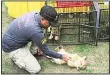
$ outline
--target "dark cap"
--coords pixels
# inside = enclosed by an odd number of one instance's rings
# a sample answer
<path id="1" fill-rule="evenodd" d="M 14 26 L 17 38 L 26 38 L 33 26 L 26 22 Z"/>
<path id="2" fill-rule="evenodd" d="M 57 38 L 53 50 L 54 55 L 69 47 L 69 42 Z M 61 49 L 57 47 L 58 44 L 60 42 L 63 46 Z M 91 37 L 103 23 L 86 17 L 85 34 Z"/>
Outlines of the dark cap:
<path id="1" fill-rule="evenodd" d="M 40 15 L 45 19 L 48 20 L 50 25 L 53 26 L 59 26 L 58 20 L 57 17 L 57 13 L 54 7 L 50 6 L 43 6 L 40 11 Z"/>

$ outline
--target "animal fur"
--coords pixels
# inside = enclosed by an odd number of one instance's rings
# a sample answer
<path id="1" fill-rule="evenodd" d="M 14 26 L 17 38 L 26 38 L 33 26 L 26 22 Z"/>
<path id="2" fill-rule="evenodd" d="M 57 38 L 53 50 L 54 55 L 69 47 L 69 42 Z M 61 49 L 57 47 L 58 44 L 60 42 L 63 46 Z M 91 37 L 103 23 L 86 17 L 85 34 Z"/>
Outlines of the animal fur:
<path id="1" fill-rule="evenodd" d="M 52 27 L 50 26 L 47 31 L 51 33 L 50 34 L 48 38 L 49 40 L 50 38 L 50 40 L 54 38 L 55 40 L 59 40 L 59 31 L 58 27 Z"/>
<path id="2" fill-rule="evenodd" d="M 85 69 L 88 65 L 88 63 L 86 59 L 86 56 L 80 57 L 82 56 L 80 56 L 76 53 L 77 54 L 72 54 L 65 51 L 63 47 L 64 46 L 60 46 L 56 48 L 58 51 L 58 53 L 62 54 L 66 54 L 70 55 L 71 59 L 66 62 L 61 59 L 53 58 L 52 57 L 52 62 L 56 63 L 57 64 L 63 64 L 68 63 L 66 64 L 70 67 L 76 67 L 79 71 L 81 69 Z"/>

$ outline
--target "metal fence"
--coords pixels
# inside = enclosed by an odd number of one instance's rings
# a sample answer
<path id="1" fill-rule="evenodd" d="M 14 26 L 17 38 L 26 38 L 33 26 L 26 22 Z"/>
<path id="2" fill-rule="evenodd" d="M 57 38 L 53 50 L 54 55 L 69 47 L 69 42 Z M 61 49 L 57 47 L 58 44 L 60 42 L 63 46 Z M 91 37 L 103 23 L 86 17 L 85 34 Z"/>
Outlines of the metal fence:
<path id="1" fill-rule="evenodd" d="M 94 6 L 93 2 L 89 2 L 89 6 L 88 4 L 81 7 L 82 6 L 78 6 L 62 7 L 60 6 L 59 8 L 57 3 L 57 6 L 56 3 L 55 5 L 56 1 L 54 2 L 46 2 L 46 5 L 49 5 L 54 6 L 58 13 L 58 17 L 60 25 L 58 28 L 60 33 L 59 38 L 60 36 L 60 39 L 56 41 L 57 40 L 51 39 L 53 40 L 48 40 L 48 44 L 51 45 L 57 45 L 61 44 L 63 45 L 78 44 L 84 44 L 89 43 L 87 44 L 92 44 L 96 45 L 97 41 L 95 40 L 97 40 L 96 33 L 96 19 L 97 13 Z M 49 35 L 48 31 L 47 34 Z M 67 3 L 69 3 L 68 1 Z M 73 2 L 74 4 L 74 1 Z M 77 2 L 76 3 L 77 5 Z"/>
<path id="2" fill-rule="evenodd" d="M 108 3 L 106 2 L 107 3 L 101 2 L 103 3 L 98 3 L 100 8 L 100 16 L 99 25 L 98 38 L 99 41 L 109 41 L 109 3 L 108 5 L 109 1 Z"/>

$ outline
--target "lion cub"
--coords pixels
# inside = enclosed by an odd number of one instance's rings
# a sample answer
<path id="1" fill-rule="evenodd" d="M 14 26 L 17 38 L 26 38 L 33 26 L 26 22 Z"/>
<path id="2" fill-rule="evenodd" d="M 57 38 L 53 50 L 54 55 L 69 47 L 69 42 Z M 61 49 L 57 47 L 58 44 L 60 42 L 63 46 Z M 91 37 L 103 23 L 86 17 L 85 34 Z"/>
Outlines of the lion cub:
<path id="1" fill-rule="evenodd" d="M 78 70 L 83 69 L 85 69 L 88 65 L 88 63 L 86 59 L 88 57 L 84 56 L 83 57 L 79 56 L 76 52 L 76 54 L 72 54 L 65 51 L 63 47 L 64 46 L 59 45 L 61 46 L 59 46 L 55 49 L 59 52 L 58 53 L 62 54 L 66 54 L 70 55 L 71 59 L 66 62 L 60 59 L 56 58 L 52 58 L 52 62 L 56 63 L 57 64 L 63 64 L 68 63 L 66 64 L 70 67 L 74 67 L 78 69 Z"/>

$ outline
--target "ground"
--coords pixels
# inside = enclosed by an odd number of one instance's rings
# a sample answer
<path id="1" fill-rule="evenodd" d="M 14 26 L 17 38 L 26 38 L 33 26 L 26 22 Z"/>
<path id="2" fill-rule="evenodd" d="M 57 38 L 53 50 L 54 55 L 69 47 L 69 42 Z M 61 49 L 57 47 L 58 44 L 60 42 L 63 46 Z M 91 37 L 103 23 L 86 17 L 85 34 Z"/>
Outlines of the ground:
<path id="1" fill-rule="evenodd" d="M 98 46 L 86 45 L 88 44 L 84 45 L 74 45 L 64 46 L 64 49 L 68 51 L 67 52 L 73 53 L 77 53 L 82 56 L 87 56 L 87 61 L 88 59 L 89 63 L 88 67 L 84 70 L 77 71 L 75 68 L 71 68 L 64 64 L 65 65 L 58 65 L 54 63 L 51 62 L 49 58 L 48 60 L 44 58 L 38 60 L 40 64 L 42 69 L 41 69 L 40 73 L 109 73 L 109 43 L 107 42 L 98 42 Z M 21 69 L 13 63 L 7 55 L 2 50 L 2 73 L 7 74 L 27 74 L 28 72 L 22 69 Z M 8 15 L 6 6 L 5 6 L 3 2 L 2 7 L 2 36 L 6 30 L 8 25 L 13 19 L 13 18 Z M 56 47 L 50 46 L 51 49 L 53 49 Z"/>

